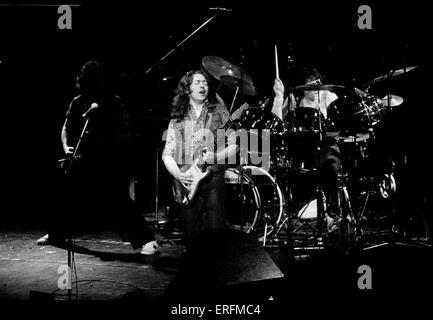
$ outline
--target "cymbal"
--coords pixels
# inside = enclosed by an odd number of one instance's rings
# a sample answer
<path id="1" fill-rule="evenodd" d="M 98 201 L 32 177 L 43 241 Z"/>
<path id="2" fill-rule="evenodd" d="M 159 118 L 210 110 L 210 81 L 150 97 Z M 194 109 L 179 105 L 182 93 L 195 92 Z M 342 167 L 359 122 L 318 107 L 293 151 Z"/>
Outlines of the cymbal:
<path id="1" fill-rule="evenodd" d="M 228 87 L 233 90 L 236 90 L 239 85 L 240 94 L 247 96 L 255 96 L 256 94 L 256 90 L 252 82 L 248 81 L 248 80 L 243 78 L 242 80 L 238 78 L 227 76 L 222 75 L 220 78 L 221 82 L 222 83 Z"/>
<path id="2" fill-rule="evenodd" d="M 340 141 L 352 143 L 355 142 L 359 142 L 366 141 L 370 136 L 370 134 L 368 133 L 361 133 L 349 134 L 347 135 L 343 133 L 339 133 L 336 138 Z"/>
<path id="3" fill-rule="evenodd" d="M 408 72 L 418 67 L 416 66 L 410 66 L 412 67 L 407 67 L 400 69 L 394 70 L 390 70 L 388 73 L 381 76 L 375 78 L 366 84 L 365 83 L 364 87 L 368 87 L 372 85 L 382 81 L 386 79 L 400 75 Z"/>
<path id="4" fill-rule="evenodd" d="M 202 64 L 205 69 L 213 76 L 220 81 L 222 76 L 227 76 L 240 79 L 241 78 L 247 81 L 252 82 L 251 78 L 239 67 L 233 64 L 229 61 L 217 56 L 207 56 L 202 59 Z"/>
<path id="5" fill-rule="evenodd" d="M 404 100 L 402 97 L 390 94 L 385 96 L 381 99 L 383 106 L 388 107 L 393 107 L 398 106 L 402 104 Z M 389 106 L 388 104 L 389 102 Z"/>
<path id="6" fill-rule="evenodd" d="M 332 91 L 337 89 L 344 89 L 345 87 L 341 85 L 329 84 L 307 84 L 303 85 L 297 86 L 294 88 L 297 90 L 309 91 L 326 90 Z"/>
<path id="7" fill-rule="evenodd" d="M 367 93 L 355 87 L 354 89 L 356 94 L 359 96 L 363 97 L 368 95 Z"/>

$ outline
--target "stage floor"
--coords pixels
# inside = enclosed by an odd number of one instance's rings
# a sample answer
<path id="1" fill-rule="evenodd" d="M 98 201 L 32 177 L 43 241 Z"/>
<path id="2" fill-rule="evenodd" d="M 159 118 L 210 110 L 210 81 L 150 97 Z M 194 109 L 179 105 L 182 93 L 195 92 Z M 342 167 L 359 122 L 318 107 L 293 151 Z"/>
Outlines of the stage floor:
<path id="1" fill-rule="evenodd" d="M 432 251 L 431 246 L 401 241 L 384 241 L 384 237 L 379 241 L 366 244 L 361 248 L 346 250 L 337 247 L 317 249 L 313 247 L 291 251 L 290 246 L 282 245 L 270 245 L 263 249 L 285 276 L 270 285 L 251 287 L 239 291 L 243 302 L 253 297 L 267 304 L 270 299 L 280 307 L 290 303 L 310 305 L 318 296 L 320 300 L 338 300 L 342 298 L 357 302 L 365 298 L 372 301 L 386 297 L 411 298 L 420 299 L 428 297 L 425 290 L 431 290 L 433 282 L 431 256 Z M 138 301 L 157 305 L 159 303 L 184 264 L 185 258 L 183 245 L 176 237 L 157 232 L 156 236 L 161 242 L 158 255 L 144 256 L 136 254 L 128 243 L 118 234 L 111 231 L 101 231 L 76 235 L 74 250 L 74 263 L 77 271 L 72 274 L 72 299 L 82 301 Z M 62 246 L 37 246 L 35 241 L 45 233 L 40 230 L 10 228 L 0 230 L 0 301 L 60 300 L 68 300 L 67 290 L 59 289 L 67 260 L 67 249 Z M 184 286 L 174 292 L 182 294 L 195 289 L 194 279 L 185 279 L 176 285 Z M 366 275 L 365 266 L 370 270 L 370 278 L 360 278 Z M 366 286 L 371 288 L 360 289 L 360 282 Z M 215 300 L 208 303 L 219 303 L 217 295 Z M 255 268 L 253 258 L 251 268 Z M 177 301 L 171 300 L 170 306 Z M 232 271 L 224 270 L 227 274 Z"/>

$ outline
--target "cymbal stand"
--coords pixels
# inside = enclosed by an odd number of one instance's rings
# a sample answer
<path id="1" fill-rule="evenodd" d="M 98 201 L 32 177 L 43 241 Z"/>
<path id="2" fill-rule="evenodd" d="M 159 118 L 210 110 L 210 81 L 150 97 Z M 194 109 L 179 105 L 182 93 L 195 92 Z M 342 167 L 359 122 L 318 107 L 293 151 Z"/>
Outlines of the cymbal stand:
<path id="1" fill-rule="evenodd" d="M 239 90 L 239 84 L 236 88 L 236 90 L 233 98 L 232 101 L 229 112 L 231 113 L 233 109 L 235 101 L 237 97 Z"/>
<path id="2" fill-rule="evenodd" d="M 234 96 L 232 100 L 232 101 L 229 112 L 231 113 L 233 110 L 234 104 L 239 93 L 240 94 L 242 98 L 243 94 L 243 89 L 242 85 L 244 76 L 244 72 L 243 68 L 244 68 L 245 57 L 242 52 L 242 48 L 241 50 L 240 57 L 240 64 L 239 62 L 240 70 L 240 78 L 237 82 L 237 84 Z"/>
<path id="3" fill-rule="evenodd" d="M 319 247 L 323 246 L 323 239 L 322 235 L 323 233 L 322 228 L 322 224 L 325 218 L 325 209 L 326 197 L 322 188 L 318 182 L 316 190 L 317 204 L 317 235 L 316 233 L 317 244 Z M 320 153 L 323 140 L 323 136 L 321 116 L 322 114 L 320 108 L 320 88 L 317 89 L 318 99 L 318 104 L 317 108 L 318 110 L 319 142 L 317 148 L 317 156 L 320 163 Z"/>
<path id="4" fill-rule="evenodd" d="M 243 154 L 241 154 L 240 159 L 240 193 L 241 200 L 240 215 L 240 220 L 241 232 L 244 232 L 244 216 L 243 218 L 244 211 L 244 207 L 246 202 L 243 185 L 244 169 L 244 163 L 247 164 L 247 159 L 243 158 Z M 241 53 L 240 55 L 240 73 L 241 71 L 240 77 L 232 103 L 230 110 L 231 113 L 231 111 L 238 93 L 239 91 L 242 94 L 243 89 L 242 86 L 243 75 L 244 57 Z M 245 153 L 245 156 L 248 157 L 247 153 Z"/>

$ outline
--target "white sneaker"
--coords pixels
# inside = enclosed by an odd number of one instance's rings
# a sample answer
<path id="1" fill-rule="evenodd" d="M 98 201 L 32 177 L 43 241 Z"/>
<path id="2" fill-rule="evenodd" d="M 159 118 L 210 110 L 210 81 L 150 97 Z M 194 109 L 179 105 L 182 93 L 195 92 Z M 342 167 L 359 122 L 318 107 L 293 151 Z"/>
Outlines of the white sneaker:
<path id="1" fill-rule="evenodd" d="M 64 243 L 65 241 L 65 239 L 57 236 L 58 237 L 53 237 L 48 234 L 45 235 L 37 240 L 36 243 L 37 245 L 42 246 L 58 244 Z"/>
<path id="2" fill-rule="evenodd" d="M 156 253 L 157 251 L 158 245 L 157 241 L 154 240 L 149 242 L 144 245 L 143 246 L 140 252 L 140 254 L 147 255 L 152 255 Z"/>
<path id="3" fill-rule="evenodd" d="M 36 244 L 42 246 L 51 244 L 49 242 L 49 234 L 47 234 L 37 240 L 36 243 Z"/>

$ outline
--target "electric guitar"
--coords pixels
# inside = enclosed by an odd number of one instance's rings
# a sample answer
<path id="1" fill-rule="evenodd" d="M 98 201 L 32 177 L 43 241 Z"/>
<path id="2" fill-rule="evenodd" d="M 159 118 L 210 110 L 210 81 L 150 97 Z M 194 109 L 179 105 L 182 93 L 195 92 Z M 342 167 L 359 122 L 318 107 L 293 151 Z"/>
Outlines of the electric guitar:
<path id="1" fill-rule="evenodd" d="M 176 179 L 173 180 L 173 189 L 174 201 L 178 204 L 182 206 L 187 206 L 192 203 L 194 199 L 199 186 L 211 175 L 211 171 L 207 169 L 207 165 L 205 161 L 202 160 L 202 156 L 201 158 L 196 159 L 192 165 L 185 173 L 191 176 L 192 180 L 191 184 L 186 186 Z"/>
<path id="2" fill-rule="evenodd" d="M 210 177 L 211 173 L 205 161 L 203 161 L 203 157 L 205 153 L 203 149 L 201 156 L 197 158 L 189 169 L 184 172 L 188 174 L 192 177 L 193 182 L 186 187 L 180 181 L 176 179 L 173 180 L 173 194 L 175 203 L 182 206 L 187 206 L 191 204 L 194 200 L 198 189 L 201 184 Z M 243 111 L 249 108 L 249 105 L 245 103 L 234 112 L 229 118 L 224 127 L 226 129 L 232 125 L 233 121 L 241 117 Z"/>

